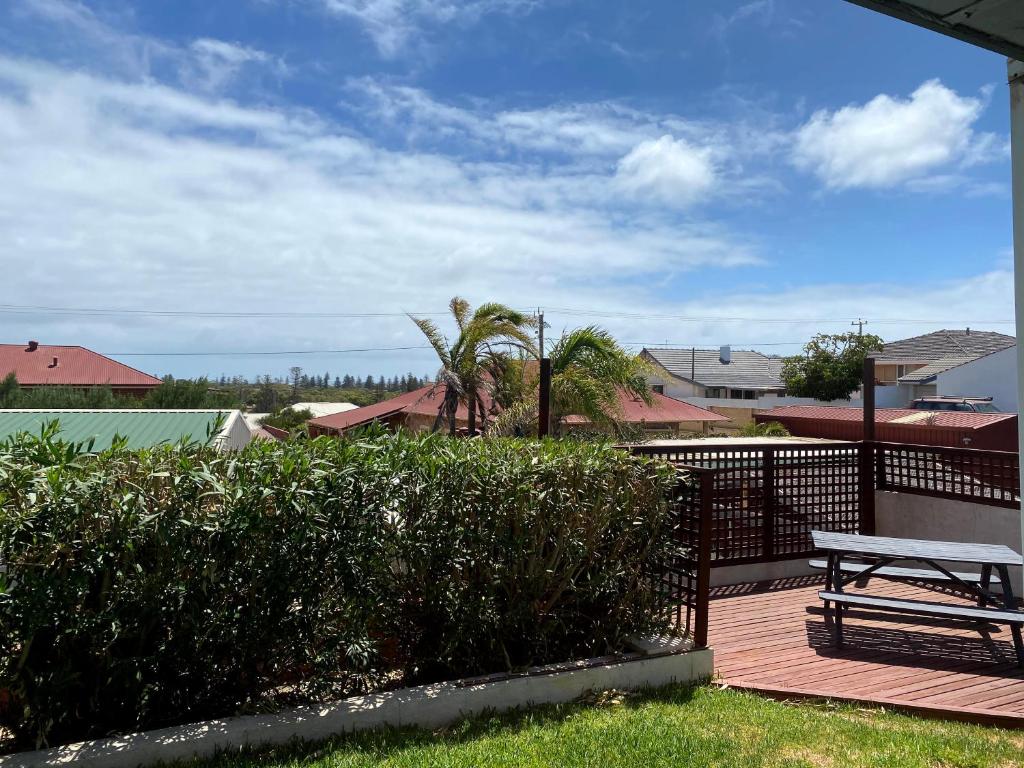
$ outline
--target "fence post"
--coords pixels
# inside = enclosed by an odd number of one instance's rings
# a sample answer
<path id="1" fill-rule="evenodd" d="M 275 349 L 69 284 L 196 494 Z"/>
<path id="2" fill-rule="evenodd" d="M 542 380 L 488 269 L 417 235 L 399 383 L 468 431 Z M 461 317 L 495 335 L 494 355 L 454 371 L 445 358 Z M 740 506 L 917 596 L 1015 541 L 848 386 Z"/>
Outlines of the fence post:
<path id="1" fill-rule="evenodd" d="M 712 543 L 714 480 L 714 471 L 701 471 L 700 476 L 700 517 L 697 560 L 697 587 L 694 628 L 694 646 L 700 649 L 707 646 L 708 631 L 711 553 Z"/>
<path id="2" fill-rule="evenodd" d="M 863 441 L 858 447 L 859 468 L 858 472 L 859 486 L 859 532 L 863 535 L 875 535 L 875 454 L 879 449 L 874 442 Z"/>
<path id="3" fill-rule="evenodd" d="M 762 471 L 762 491 L 763 503 L 762 526 L 762 549 L 763 557 L 770 558 L 775 555 L 775 514 L 776 510 L 775 477 L 775 453 L 773 448 L 765 448 L 763 452 Z"/>

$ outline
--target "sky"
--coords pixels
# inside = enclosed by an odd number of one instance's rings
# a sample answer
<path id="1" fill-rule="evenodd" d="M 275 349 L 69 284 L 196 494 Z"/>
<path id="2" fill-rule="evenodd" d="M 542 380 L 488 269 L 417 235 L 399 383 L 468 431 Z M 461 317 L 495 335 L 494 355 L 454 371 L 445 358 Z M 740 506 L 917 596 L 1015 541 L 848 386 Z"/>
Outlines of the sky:
<path id="1" fill-rule="evenodd" d="M 792 355 L 816 332 L 847 332 L 858 318 L 885 340 L 964 325 L 1014 333 L 1006 66 L 1002 57 L 836 0 L 653 0 L 639 4 L 569 0 L 3 0 L 0 20 L 0 341 L 84 345 L 159 376 L 284 375 L 295 364 L 316 375 L 433 373 L 437 360 L 405 313 L 432 317 L 450 332 L 446 306 L 453 295 L 545 312 L 549 337 L 579 325 L 601 324 L 627 345 L 732 346 Z"/>

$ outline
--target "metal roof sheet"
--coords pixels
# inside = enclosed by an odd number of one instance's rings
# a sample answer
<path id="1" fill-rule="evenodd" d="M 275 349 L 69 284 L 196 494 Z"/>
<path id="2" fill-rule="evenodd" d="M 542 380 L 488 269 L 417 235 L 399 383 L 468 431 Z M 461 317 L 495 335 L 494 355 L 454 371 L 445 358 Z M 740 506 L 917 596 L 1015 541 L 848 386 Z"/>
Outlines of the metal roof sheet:
<path id="1" fill-rule="evenodd" d="M 781 375 L 783 362 L 781 358 L 769 356 L 759 352 L 747 350 L 730 350 L 730 362 L 722 363 L 719 350 L 707 350 L 648 348 L 641 352 L 674 376 L 708 387 L 722 387 L 738 389 L 785 390 Z"/>
<path id="2" fill-rule="evenodd" d="M 22 432 L 38 434 L 46 423 L 58 420 L 60 427 L 60 437 L 67 441 L 79 442 L 95 439 L 94 449 L 102 450 L 110 447 L 116 434 L 128 438 L 128 448 L 148 448 L 164 442 L 175 442 L 186 436 L 203 443 L 216 423 L 218 416 L 223 415 L 225 428 L 230 421 L 233 411 L 201 410 L 69 410 L 1 409 L 0 414 L 0 439 Z"/>
<path id="3" fill-rule="evenodd" d="M 296 412 L 304 410 L 308 410 L 311 414 L 313 418 L 317 418 L 333 414 L 357 409 L 359 406 L 349 402 L 310 402 L 298 402 L 288 406 L 288 409 Z"/>
<path id="4" fill-rule="evenodd" d="M 882 351 L 870 355 L 879 361 L 906 362 L 931 362 L 953 357 L 977 357 L 999 351 L 1016 345 L 1015 337 L 996 332 L 965 329 L 945 329 L 942 330 L 885 344 Z"/>
<path id="5" fill-rule="evenodd" d="M 1018 0 L 848 0 L 855 4 L 964 41 L 1001 54 L 1010 58 L 1024 61 L 1024 4 Z"/>
<path id="6" fill-rule="evenodd" d="M 104 386 L 154 388 L 162 383 L 159 379 L 80 346 L 46 345 L 40 344 L 33 348 L 29 345 L 13 344 L 0 344 L 0 379 L 14 372 L 19 384 L 27 386 Z"/>
<path id="7" fill-rule="evenodd" d="M 877 409 L 875 416 L 876 423 L 898 422 L 906 424 L 908 418 L 913 419 L 913 426 L 930 427 L 953 427 L 969 429 L 979 429 L 1004 420 L 1017 418 L 1015 413 L 987 413 L 944 411 L 924 411 L 912 409 Z M 863 421 L 863 412 L 861 408 L 834 406 L 782 406 L 758 413 L 763 419 L 789 418 L 821 420 Z M 918 421 L 918 414 L 925 414 L 924 419 Z"/>
<path id="8" fill-rule="evenodd" d="M 638 424 L 645 422 L 654 423 L 704 422 L 721 421 L 728 421 L 730 418 L 714 412 L 658 393 L 652 393 L 653 403 L 649 406 L 639 398 L 633 397 L 624 392 L 620 391 L 619 401 L 622 412 L 622 420 L 627 423 Z M 570 415 L 563 420 L 568 424 L 580 424 L 589 423 L 585 417 Z"/>

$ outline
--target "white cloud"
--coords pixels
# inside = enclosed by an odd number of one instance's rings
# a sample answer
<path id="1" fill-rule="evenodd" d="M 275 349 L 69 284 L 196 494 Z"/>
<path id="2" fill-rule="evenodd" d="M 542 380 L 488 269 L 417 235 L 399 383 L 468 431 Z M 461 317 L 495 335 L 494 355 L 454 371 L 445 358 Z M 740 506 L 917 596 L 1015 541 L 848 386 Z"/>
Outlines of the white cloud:
<path id="1" fill-rule="evenodd" d="M 388 58 L 398 55 L 409 42 L 427 27 L 455 23 L 471 24 L 486 14 L 527 12 L 539 4 L 540 0 L 318 0 L 323 8 L 331 14 L 356 20 L 373 40 L 380 53 Z"/>
<path id="2" fill-rule="evenodd" d="M 192 55 L 183 62 L 184 76 L 189 85 L 204 91 L 220 91 L 240 74 L 246 66 L 254 64 L 273 64 L 280 72 L 284 72 L 285 68 L 282 62 L 263 51 L 235 43 L 209 38 L 199 38 L 190 44 L 189 51 Z"/>
<path id="3" fill-rule="evenodd" d="M 707 195 L 711 190 L 716 180 L 715 168 L 711 158 L 711 149 L 693 147 L 684 140 L 665 135 L 658 139 L 642 142 L 620 160 L 616 178 L 620 186 L 634 195 L 652 197 L 668 205 L 681 206 L 689 205 Z"/>
<path id="4" fill-rule="evenodd" d="M 798 167 L 813 172 L 831 189 L 892 187 L 950 167 L 975 164 L 991 157 L 995 140 L 989 135 L 977 135 L 973 129 L 985 106 L 983 99 L 960 96 L 937 80 L 924 82 L 907 100 L 882 94 L 863 105 L 850 105 L 834 111 L 819 110 L 796 132 L 793 159 Z"/>
<path id="5" fill-rule="evenodd" d="M 624 307 L 644 296 L 629 284 L 645 284 L 700 267 L 723 269 L 757 262 L 750 243 L 706 222 L 662 219 L 657 212 L 623 218 L 610 193 L 614 177 L 530 164 L 463 161 L 419 150 L 390 151 L 301 112 L 245 107 L 221 98 L 200 97 L 151 83 L 133 84 L 0 57 L 0 253 L 4 253 L 5 294 L 25 304 L 233 310 L 414 311 L 443 307 L 453 293 L 520 304 L 555 303 L 568 292 L 580 302 Z M 123 324 L 111 319 L 5 318 L 5 333 L 112 348 L 293 348 L 298 344 L 317 347 L 392 345 L 418 342 L 414 328 L 403 319 L 307 324 L 266 323 L 246 331 L 221 321 L 201 320 Z"/>
<path id="6" fill-rule="evenodd" d="M 254 72 L 263 70 L 279 78 L 288 73 L 288 69 L 283 60 L 260 50 L 236 43 L 210 38 L 199 38 L 186 45 L 176 45 L 155 37 L 124 30 L 111 19 L 103 18 L 77 0 L 18 0 L 18 7 L 24 12 L 69 32 L 68 39 L 76 46 L 84 68 L 91 70 L 112 71 L 132 79 L 150 75 L 162 65 L 169 65 L 188 89 L 209 92 L 223 91 L 247 69 Z"/>

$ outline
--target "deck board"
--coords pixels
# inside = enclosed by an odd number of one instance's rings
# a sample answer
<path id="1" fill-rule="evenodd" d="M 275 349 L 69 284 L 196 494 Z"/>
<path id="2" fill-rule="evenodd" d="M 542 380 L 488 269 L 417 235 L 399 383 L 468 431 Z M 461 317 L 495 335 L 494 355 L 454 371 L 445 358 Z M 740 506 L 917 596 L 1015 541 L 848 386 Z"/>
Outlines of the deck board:
<path id="1" fill-rule="evenodd" d="M 982 633 L 976 624 L 965 622 L 852 609 L 844 615 L 845 647 L 839 650 L 832 646 L 831 617 L 816 594 L 824 585 L 824 576 L 812 576 L 772 582 L 721 587 L 712 590 L 709 624 L 709 644 L 714 648 L 716 671 L 721 682 L 737 688 L 746 688 L 780 696 L 814 696 L 873 703 L 916 711 L 924 714 L 1024 728 L 1024 672 L 1016 664 L 1009 627 L 992 625 Z M 939 584 L 907 584 L 874 579 L 869 585 L 849 584 L 848 591 L 888 597 L 971 604 L 969 600 Z"/>

